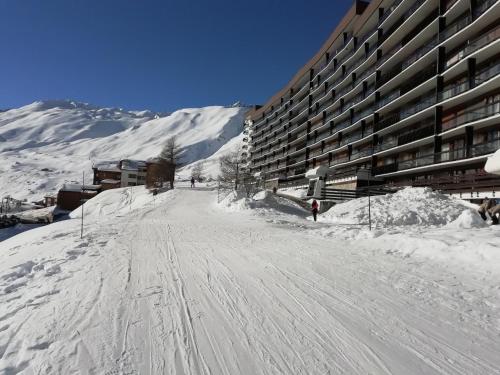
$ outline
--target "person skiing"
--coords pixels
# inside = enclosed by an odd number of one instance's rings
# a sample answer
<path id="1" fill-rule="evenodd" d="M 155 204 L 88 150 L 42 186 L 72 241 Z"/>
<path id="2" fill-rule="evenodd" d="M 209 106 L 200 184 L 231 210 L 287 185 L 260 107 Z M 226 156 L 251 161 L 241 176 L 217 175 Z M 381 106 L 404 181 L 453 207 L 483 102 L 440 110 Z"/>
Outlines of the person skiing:
<path id="1" fill-rule="evenodd" d="M 311 206 L 312 210 L 311 209 L 315 223 L 317 220 L 317 216 L 319 208 L 319 206 L 318 202 L 314 199 Z"/>
<path id="2" fill-rule="evenodd" d="M 494 206 L 495 202 L 493 199 L 489 199 L 487 196 L 483 201 L 481 205 L 479 206 L 478 211 L 482 219 L 486 221 L 487 219 L 486 213 L 489 213 L 491 217 L 491 215 L 489 211 Z"/>
<path id="3" fill-rule="evenodd" d="M 193 176 L 191 179 L 191 188 L 194 188 L 195 186 L 195 180 Z"/>

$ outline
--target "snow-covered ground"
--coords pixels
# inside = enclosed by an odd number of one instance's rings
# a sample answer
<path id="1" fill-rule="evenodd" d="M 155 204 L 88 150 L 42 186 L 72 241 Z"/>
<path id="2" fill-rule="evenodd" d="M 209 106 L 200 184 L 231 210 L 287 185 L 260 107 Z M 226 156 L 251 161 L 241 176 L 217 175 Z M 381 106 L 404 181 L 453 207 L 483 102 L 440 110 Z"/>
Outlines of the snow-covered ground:
<path id="1" fill-rule="evenodd" d="M 184 163 L 188 164 L 211 157 L 227 144 L 237 144 L 243 128 L 244 115 L 248 108 L 242 107 L 210 107 L 195 109 L 182 109 L 169 115 L 157 114 L 147 111 L 127 111 L 116 108 L 100 108 L 88 104 L 68 101 L 43 101 L 0 113 L 0 196 L 11 195 L 19 199 L 40 199 L 47 193 L 54 193 L 64 182 L 81 182 L 83 172 L 87 172 L 87 182 L 90 178 L 92 161 L 100 160 L 141 159 L 158 156 L 168 137 L 176 135 L 179 143 L 185 150 Z M 218 163 L 206 162 L 210 172 L 215 178 L 218 173 Z"/>
<path id="2" fill-rule="evenodd" d="M 399 226 L 369 232 L 366 227 L 310 222 L 308 213 L 288 201 L 261 192 L 255 201 L 227 198 L 217 205 L 217 192 L 204 189 L 176 189 L 154 197 L 141 188 L 119 189 L 101 194 L 86 204 L 84 236 L 81 240 L 78 209 L 73 215 L 74 219 L 35 229 L 0 243 L 0 373 L 43 374 L 93 373 L 98 374 L 494 374 L 500 374 L 500 236 L 499 227 L 457 228 L 451 224 Z"/>

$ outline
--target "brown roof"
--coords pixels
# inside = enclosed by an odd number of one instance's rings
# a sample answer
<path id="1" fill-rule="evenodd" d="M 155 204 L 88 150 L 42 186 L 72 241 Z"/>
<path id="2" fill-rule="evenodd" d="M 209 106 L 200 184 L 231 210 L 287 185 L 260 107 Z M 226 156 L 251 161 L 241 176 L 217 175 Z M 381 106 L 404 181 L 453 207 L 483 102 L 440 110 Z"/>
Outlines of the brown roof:
<path id="1" fill-rule="evenodd" d="M 337 39 L 354 20 L 356 21 L 354 25 L 354 33 L 360 30 L 368 18 L 383 0 L 374 0 L 369 5 L 366 1 L 360 0 L 354 0 L 354 4 L 336 27 L 327 40 L 316 54 L 299 70 L 288 84 L 273 96 L 261 107 L 257 109 L 253 109 L 246 114 L 254 120 L 260 117 L 264 111 L 268 109 L 290 90 L 325 54 Z M 365 16 L 358 20 L 356 18 L 362 14 Z M 364 9 L 368 9 L 367 13 Z"/>

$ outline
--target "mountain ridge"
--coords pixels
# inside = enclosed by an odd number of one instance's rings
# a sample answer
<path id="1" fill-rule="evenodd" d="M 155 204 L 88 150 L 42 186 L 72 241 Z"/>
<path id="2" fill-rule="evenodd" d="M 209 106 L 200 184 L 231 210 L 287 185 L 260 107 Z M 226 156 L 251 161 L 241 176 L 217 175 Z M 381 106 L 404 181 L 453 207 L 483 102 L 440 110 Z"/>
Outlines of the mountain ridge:
<path id="1" fill-rule="evenodd" d="M 146 111 L 130 111 L 117 108 L 104 108 L 85 103 L 68 100 L 52 100 L 36 102 L 0 113 L 0 156 L 4 162 L 0 166 L 0 196 L 11 195 L 17 198 L 38 199 L 48 193 L 54 193 L 63 183 L 81 181 L 82 172 L 90 173 L 93 159 L 144 159 L 158 155 L 168 137 L 175 135 L 184 150 L 184 164 L 188 166 L 195 162 L 209 158 L 234 139 L 240 139 L 243 126 L 244 116 L 249 107 L 233 106 L 229 107 L 219 106 L 180 109 L 169 114 Z"/>

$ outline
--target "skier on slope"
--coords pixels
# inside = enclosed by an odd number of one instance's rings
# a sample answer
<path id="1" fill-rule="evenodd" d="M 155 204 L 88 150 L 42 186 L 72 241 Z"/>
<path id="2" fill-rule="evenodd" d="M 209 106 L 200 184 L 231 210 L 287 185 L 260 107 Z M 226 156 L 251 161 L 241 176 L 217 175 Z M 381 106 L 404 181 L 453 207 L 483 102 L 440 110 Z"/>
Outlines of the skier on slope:
<path id="1" fill-rule="evenodd" d="M 195 180 L 193 176 L 191 179 L 191 188 L 194 188 L 195 186 Z"/>
<path id="2" fill-rule="evenodd" d="M 495 202 L 493 199 L 488 199 L 490 198 L 486 197 L 481 204 L 478 209 L 478 212 L 482 218 L 482 219 L 486 221 L 487 219 L 486 213 L 489 213 L 491 217 L 491 215 L 489 211 L 494 206 Z"/>
<path id="3" fill-rule="evenodd" d="M 317 221 L 317 216 L 319 208 L 319 205 L 317 201 L 315 200 L 313 200 L 312 205 L 311 205 L 313 217 L 315 222 Z"/>

